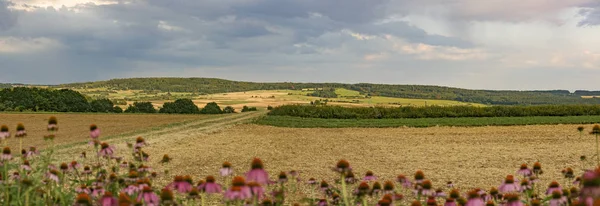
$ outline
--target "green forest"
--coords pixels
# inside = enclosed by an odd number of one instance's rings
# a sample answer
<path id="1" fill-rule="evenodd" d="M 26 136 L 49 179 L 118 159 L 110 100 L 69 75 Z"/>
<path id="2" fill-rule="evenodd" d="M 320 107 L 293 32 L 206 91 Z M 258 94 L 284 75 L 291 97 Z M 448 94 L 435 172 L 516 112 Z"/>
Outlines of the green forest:
<path id="1" fill-rule="evenodd" d="M 566 90 L 531 91 L 473 90 L 438 86 L 370 84 L 365 83 L 353 84 L 329 83 L 293 83 L 289 82 L 271 83 L 261 83 L 234 81 L 212 78 L 133 78 L 131 79 L 116 79 L 104 81 L 56 85 L 57 88 L 89 89 L 96 88 L 107 88 L 113 90 L 138 90 L 172 92 L 195 92 L 199 94 L 207 94 L 250 91 L 255 90 L 273 90 L 290 89 L 294 90 L 312 88 L 343 88 L 361 92 L 362 95 L 408 98 L 430 99 L 451 100 L 492 105 L 537 105 L 560 104 L 600 104 L 600 98 L 581 98 L 581 96 L 589 96 L 600 95 L 600 91 L 587 91 L 579 90 L 572 93 Z"/>

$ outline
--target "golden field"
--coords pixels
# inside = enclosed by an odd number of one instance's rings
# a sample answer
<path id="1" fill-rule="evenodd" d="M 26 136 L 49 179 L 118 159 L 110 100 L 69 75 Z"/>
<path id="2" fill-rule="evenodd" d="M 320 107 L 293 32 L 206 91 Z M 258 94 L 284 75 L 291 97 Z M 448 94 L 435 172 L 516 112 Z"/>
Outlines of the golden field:
<path id="1" fill-rule="evenodd" d="M 170 174 L 159 178 L 155 183 L 167 185 L 174 175 L 192 175 L 196 181 L 208 175 L 217 175 L 222 162 L 227 161 L 232 163 L 237 174 L 241 175 L 248 170 L 253 157 L 261 157 L 273 180 L 280 171 L 299 170 L 304 181 L 311 177 L 331 181 L 338 177 L 331 169 L 340 158 L 349 160 L 357 176 L 363 176 L 366 171 L 371 170 L 383 180 L 393 180 L 399 173 L 411 177 L 416 170 L 423 170 L 427 178 L 433 181 L 435 187 L 444 187 L 447 181 L 454 181 L 457 187 L 465 189 L 478 187 L 488 189 L 492 186 L 498 186 L 506 175 L 515 173 L 521 163 L 531 164 L 539 160 L 543 166 L 542 184 L 546 185 L 553 180 L 565 183 L 560 170 L 571 166 L 577 173 L 581 172 L 580 155 L 588 155 L 587 168 L 594 164 L 591 158 L 594 153 L 595 139 L 586 133 L 581 139 L 575 125 L 489 127 L 374 128 L 370 129 L 312 129 L 280 128 L 247 124 L 242 124 L 260 114 L 237 114 L 207 125 L 183 129 L 174 128 L 171 132 L 143 135 L 150 145 L 144 150 L 152 155 L 149 165 L 156 168 L 156 172 L 162 173 L 162 168 L 168 169 Z M 92 149 L 87 145 L 78 145 L 60 150 L 63 161 L 70 161 L 73 156 L 83 151 Z M 108 141 L 117 146 L 119 156 L 130 156 L 124 142 L 133 142 L 136 135 Z M 158 163 L 164 153 L 175 159 L 164 167 Z M 591 129 L 591 125 L 586 125 L 587 130 Z"/>

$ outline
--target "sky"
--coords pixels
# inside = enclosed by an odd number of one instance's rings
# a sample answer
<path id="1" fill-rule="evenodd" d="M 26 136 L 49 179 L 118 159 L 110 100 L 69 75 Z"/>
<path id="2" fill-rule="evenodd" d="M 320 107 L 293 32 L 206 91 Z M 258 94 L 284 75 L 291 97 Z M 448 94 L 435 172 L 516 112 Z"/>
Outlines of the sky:
<path id="1" fill-rule="evenodd" d="M 475 89 L 570 89 L 600 90 L 600 0 L 137 0 L 0 0 L 0 82 L 43 84 L 52 84 L 136 77 L 213 77 L 235 80 L 269 82 L 323 82 L 439 85 Z"/>

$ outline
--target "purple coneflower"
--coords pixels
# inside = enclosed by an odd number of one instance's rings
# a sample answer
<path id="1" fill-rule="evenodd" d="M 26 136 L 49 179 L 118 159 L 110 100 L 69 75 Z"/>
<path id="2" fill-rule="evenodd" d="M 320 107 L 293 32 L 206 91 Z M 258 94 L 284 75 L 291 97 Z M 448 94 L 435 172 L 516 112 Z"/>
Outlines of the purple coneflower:
<path id="1" fill-rule="evenodd" d="M 561 206 L 566 205 L 567 201 L 567 198 L 561 194 L 563 193 L 558 191 L 553 191 L 551 197 L 552 195 L 552 199 L 549 202 L 549 206 Z"/>
<path id="2" fill-rule="evenodd" d="M 142 189 L 138 186 L 140 185 L 134 184 L 129 184 L 129 185 L 121 190 L 121 192 L 126 194 L 130 196 L 134 194 L 139 192 Z"/>
<path id="3" fill-rule="evenodd" d="M 520 201 L 520 195 L 518 194 L 510 193 L 512 194 L 508 194 L 504 195 L 504 199 L 507 201 L 505 205 L 504 203 L 504 206 L 521 206 L 525 205 Z"/>
<path id="4" fill-rule="evenodd" d="M 434 196 L 437 197 L 444 198 L 448 195 L 441 189 L 437 189 L 435 192 Z"/>
<path id="5" fill-rule="evenodd" d="M 95 124 L 91 124 L 93 125 L 90 125 L 90 138 L 93 140 L 97 140 L 100 135 L 100 130 Z"/>
<path id="6" fill-rule="evenodd" d="M 419 170 L 415 173 L 414 177 L 415 179 L 415 183 L 420 184 L 418 183 L 422 183 L 425 177 L 424 172 L 420 170 Z"/>
<path id="7" fill-rule="evenodd" d="M 60 172 L 57 170 L 54 169 L 50 170 L 47 174 L 46 172 L 46 177 L 51 180 L 56 181 L 54 182 L 59 183 L 59 176 Z"/>
<path id="8" fill-rule="evenodd" d="M 148 166 L 142 164 L 142 166 L 141 164 L 138 168 L 138 172 L 143 172 L 141 173 L 146 172 L 150 172 L 152 168 Z"/>
<path id="9" fill-rule="evenodd" d="M 452 181 L 448 181 L 447 183 L 447 187 L 449 188 L 453 188 L 454 186 L 453 182 Z"/>
<path id="10" fill-rule="evenodd" d="M 92 171 L 90 167 L 88 166 L 84 166 L 84 170 L 83 170 L 82 174 L 88 175 L 92 173 Z"/>
<path id="11" fill-rule="evenodd" d="M 93 205 L 92 200 L 88 194 L 86 193 L 81 193 L 77 195 L 75 201 L 74 206 L 89 206 Z"/>
<path id="12" fill-rule="evenodd" d="M 198 188 L 199 190 L 208 194 L 214 194 L 221 193 L 222 191 L 222 186 L 216 183 L 216 181 L 214 177 L 212 176 L 207 176 L 206 179 L 206 181 L 198 186 Z"/>
<path id="13" fill-rule="evenodd" d="M 76 170 L 80 168 L 81 168 L 81 164 L 76 161 L 72 161 L 68 166 L 69 170 Z"/>
<path id="14" fill-rule="evenodd" d="M 352 171 L 352 169 L 348 161 L 344 159 L 340 160 L 339 160 L 334 169 L 333 167 L 333 170 L 341 174 L 347 175 L 346 174 L 351 171 Z"/>
<path id="15" fill-rule="evenodd" d="M 101 142 L 101 148 L 99 152 L 98 153 L 99 156 L 107 158 L 112 157 L 115 151 L 114 152 L 115 148 L 114 147 L 109 145 L 109 144 L 103 142 L 102 144 Z"/>
<path id="16" fill-rule="evenodd" d="M 287 174 L 286 173 L 282 171 L 282 173 L 281 171 L 278 177 L 278 182 L 282 184 L 287 182 L 288 180 Z"/>
<path id="17" fill-rule="evenodd" d="M 515 184 L 515 179 L 512 175 L 508 175 L 505 179 L 503 183 L 498 188 L 499 192 L 503 193 L 520 192 L 520 187 L 516 182 Z"/>
<path id="18" fill-rule="evenodd" d="M 96 187 L 92 189 L 92 196 L 96 198 L 97 198 L 104 194 L 105 192 L 104 188 L 101 186 L 96 186 Z"/>
<path id="19" fill-rule="evenodd" d="M 437 202 L 435 198 L 436 197 L 431 196 L 427 198 L 426 205 L 429 206 L 438 206 Z"/>
<path id="20" fill-rule="evenodd" d="M 567 168 L 563 170 L 562 171 L 562 172 L 565 178 L 567 178 L 571 179 L 575 177 L 574 174 L 574 172 L 572 168 Z"/>
<path id="21" fill-rule="evenodd" d="M 222 168 L 219 171 L 220 175 L 224 177 L 227 176 L 229 176 L 233 174 L 233 171 L 231 163 L 227 162 L 225 162 L 222 164 Z"/>
<path id="22" fill-rule="evenodd" d="M 533 173 L 532 172 L 528 167 L 527 164 L 522 164 L 520 167 L 520 168 L 516 173 L 523 176 L 529 176 Z"/>
<path id="23" fill-rule="evenodd" d="M 377 195 L 381 193 L 383 189 L 382 185 L 380 184 L 382 183 L 376 182 L 375 182 L 372 187 L 371 190 L 370 195 Z"/>
<path id="24" fill-rule="evenodd" d="M 350 184 L 354 184 L 357 180 L 357 179 L 352 171 L 350 171 L 345 175 L 345 179 L 344 179 L 346 183 Z"/>
<path id="25" fill-rule="evenodd" d="M 323 191 L 325 191 L 329 189 L 330 187 L 328 183 L 324 180 L 322 180 L 320 184 L 320 189 Z"/>
<path id="26" fill-rule="evenodd" d="M 250 190 L 253 197 L 255 197 L 260 200 L 261 199 L 264 197 L 264 192 L 265 194 L 264 188 L 259 184 L 255 182 L 249 182 L 247 185 L 247 186 Z"/>
<path id="27" fill-rule="evenodd" d="M 251 170 L 245 174 L 248 181 L 253 181 L 258 183 L 262 185 L 266 185 L 270 183 L 269 176 L 268 178 L 268 173 L 263 169 L 263 165 L 262 161 L 258 158 L 254 158 L 251 165 Z"/>
<path id="28" fill-rule="evenodd" d="M 17 126 L 17 131 L 16 129 L 15 137 L 20 137 L 20 138 L 24 137 L 28 136 L 27 135 L 24 125 L 21 123 L 20 122 Z"/>
<path id="29" fill-rule="evenodd" d="M 139 176 L 138 172 L 135 170 L 130 170 L 126 178 L 124 179 L 127 180 L 129 182 L 136 182 L 138 180 Z"/>
<path id="30" fill-rule="evenodd" d="M 114 197 L 112 193 L 108 191 L 105 191 L 104 195 L 98 200 L 100 206 L 117 206 L 118 204 L 118 200 Z"/>
<path id="31" fill-rule="evenodd" d="M 147 143 L 146 143 L 144 138 L 142 137 L 137 137 L 136 140 L 136 144 L 135 142 L 134 149 L 135 147 L 137 151 L 137 148 L 140 148 L 147 145 Z"/>
<path id="32" fill-rule="evenodd" d="M 57 118 L 53 116 L 51 116 L 48 121 L 48 123 L 47 130 L 50 131 L 58 131 L 57 120 Z"/>
<path id="33" fill-rule="evenodd" d="M 530 182 L 526 179 L 522 179 L 521 182 L 520 187 L 521 185 L 520 190 L 520 191 L 524 191 L 532 189 L 532 186 Z"/>
<path id="34" fill-rule="evenodd" d="M 226 199 L 231 201 L 238 200 L 244 200 L 249 198 L 252 197 L 252 192 L 249 187 L 246 186 L 245 181 L 243 177 L 238 176 L 233 178 L 232 183 L 232 187 L 231 187 L 226 191 L 224 195 Z"/>
<path id="35" fill-rule="evenodd" d="M 552 182 L 551 182 L 546 192 L 546 195 L 550 195 L 554 193 L 552 192 L 558 191 L 562 196 L 562 188 L 559 184 L 558 182 L 554 181 Z"/>
<path id="36" fill-rule="evenodd" d="M 27 171 L 31 171 L 31 169 L 32 169 L 30 164 L 28 160 L 24 160 L 22 165 L 21 166 L 22 169 Z"/>
<path id="37" fill-rule="evenodd" d="M 539 175 L 543 173 L 541 163 L 539 162 L 535 162 L 533 166 L 533 170 L 532 170 L 534 174 Z"/>
<path id="38" fill-rule="evenodd" d="M 186 181 L 185 180 L 183 176 L 175 176 L 174 181 L 167 186 L 167 188 L 176 190 L 181 193 L 187 193 L 191 190 L 192 186 L 192 185 L 190 182 Z"/>
<path id="39" fill-rule="evenodd" d="M 11 160 L 12 158 L 12 156 L 11 151 L 9 147 L 4 147 L 2 152 L 2 156 L 0 158 L 2 161 Z"/>
<path id="40" fill-rule="evenodd" d="M 363 182 L 360 183 L 358 187 L 355 191 L 354 194 L 360 197 L 364 196 L 368 194 L 370 190 L 370 187 L 368 183 L 363 181 Z"/>
<path id="41" fill-rule="evenodd" d="M 88 185 L 82 184 L 80 186 L 75 188 L 75 191 L 78 193 L 83 193 L 90 194 L 91 192 L 91 190 L 86 186 Z"/>
<path id="42" fill-rule="evenodd" d="M 467 196 L 468 196 L 468 200 L 465 206 L 482 206 L 486 203 L 481 198 L 481 195 L 477 192 L 479 191 L 474 190 L 472 191 L 470 191 Z"/>
<path id="43" fill-rule="evenodd" d="M 307 180 L 307 184 L 312 185 L 316 185 L 317 183 L 317 182 L 315 178 L 310 178 Z"/>
<path id="44" fill-rule="evenodd" d="M 406 188 L 410 188 L 412 185 L 412 184 L 409 179 L 405 177 L 407 176 L 405 176 L 401 174 L 397 176 L 396 181 L 402 185 L 402 186 Z"/>
<path id="45" fill-rule="evenodd" d="M 383 185 L 383 190 L 384 194 L 394 194 L 395 192 L 395 186 L 393 182 L 391 181 L 385 181 Z"/>
<path id="46" fill-rule="evenodd" d="M 157 206 L 160 204 L 159 197 L 154 193 L 152 188 L 148 187 L 144 187 L 142 191 L 137 198 L 137 201 L 143 201 L 144 204 L 148 206 Z"/>
<path id="47" fill-rule="evenodd" d="M 447 198 L 444 204 L 444 206 L 457 206 L 456 202 L 454 198 Z"/>
<path id="48" fill-rule="evenodd" d="M 376 181 L 377 179 L 377 178 L 372 171 L 367 171 L 364 178 L 363 177 L 363 181 Z"/>
<path id="49" fill-rule="evenodd" d="M 3 140 L 10 137 L 10 134 L 8 126 L 4 125 L 3 124 L 0 128 L 0 140 Z"/>

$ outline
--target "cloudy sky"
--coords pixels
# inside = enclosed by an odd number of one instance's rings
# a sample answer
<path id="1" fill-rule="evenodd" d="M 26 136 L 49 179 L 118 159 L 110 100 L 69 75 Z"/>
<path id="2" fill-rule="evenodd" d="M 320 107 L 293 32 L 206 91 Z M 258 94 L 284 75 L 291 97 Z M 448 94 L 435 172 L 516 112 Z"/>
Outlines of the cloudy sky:
<path id="1" fill-rule="evenodd" d="M 171 76 L 178 77 L 215 77 L 228 79 L 271 82 L 276 81 L 417 84 L 440 85 L 469 88 L 504 89 L 600 89 L 600 0 L 595 0 L 0 0 L 0 82 L 12 82 L 48 84 L 109 79 L 113 78 Z"/>

